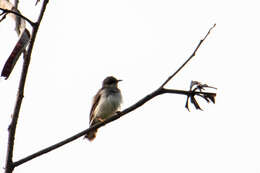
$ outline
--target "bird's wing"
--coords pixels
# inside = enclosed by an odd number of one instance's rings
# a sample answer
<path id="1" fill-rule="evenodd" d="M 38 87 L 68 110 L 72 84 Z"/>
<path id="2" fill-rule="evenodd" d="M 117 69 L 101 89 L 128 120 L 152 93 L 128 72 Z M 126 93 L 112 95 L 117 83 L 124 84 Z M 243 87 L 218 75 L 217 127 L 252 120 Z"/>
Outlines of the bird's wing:
<path id="1" fill-rule="evenodd" d="M 94 97 L 92 107 L 90 113 L 89 123 L 93 122 L 94 118 L 95 118 L 94 113 L 97 106 L 100 100 L 101 96 L 100 92 L 102 91 L 100 89 L 98 92 Z"/>

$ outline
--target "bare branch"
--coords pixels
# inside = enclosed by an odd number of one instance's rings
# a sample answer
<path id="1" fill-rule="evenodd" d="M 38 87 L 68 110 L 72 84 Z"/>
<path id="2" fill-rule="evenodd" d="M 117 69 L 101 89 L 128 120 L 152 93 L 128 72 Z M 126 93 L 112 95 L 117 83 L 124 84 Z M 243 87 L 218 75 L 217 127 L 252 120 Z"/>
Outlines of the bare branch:
<path id="1" fill-rule="evenodd" d="M 49 152 L 60 147 L 77 139 L 84 135 L 89 133 L 91 131 L 99 128 L 106 125 L 107 124 L 118 119 L 124 115 L 129 113 L 133 111 L 141 106 L 150 100 L 157 96 L 162 94 L 169 93 L 180 94 L 190 96 L 188 95 L 206 94 L 203 92 L 196 92 L 180 90 L 174 90 L 161 88 L 146 96 L 133 105 L 120 112 L 117 113 L 113 116 L 109 118 L 104 121 L 97 124 L 87 129 L 82 131 L 77 134 L 70 137 L 66 139 L 51 146 L 37 152 L 22 159 L 15 162 L 14 161 L 14 165 L 15 167 L 27 162 L 33 159 Z M 216 95 L 216 93 L 205 93 L 208 94 Z"/>
<path id="2" fill-rule="evenodd" d="M 22 70 L 20 79 L 18 92 L 15 106 L 14 111 L 12 117 L 12 121 L 9 127 L 8 145 L 7 148 L 7 156 L 6 160 L 5 173 L 11 173 L 15 167 L 12 160 L 13 156 L 14 141 L 15 137 L 16 128 L 20 110 L 21 105 L 24 94 L 24 90 L 26 79 L 27 74 L 30 62 L 33 46 L 35 41 L 38 29 L 48 2 L 48 0 L 44 0 L 42 8 L 39 16 L 36 25 L 33 25 L 32 34 L 32 38 L 28 48 L 28 52 L 23 55 L 25 56 Z"/>
<path id="3" fill-rule="evenodd" d="M 190 61 L 195 55 L 197 51 L 203 42 L 207 37 L 210 33 L 212 29 L 217 25 L 215 23 L 209 30 L 205 37 L 201 40 L 192 54 L 179 68 L 177 71 L 170 76 L 168 78 L 160 87 L 161 88 L 163 88 L 176 74 Z"/>
<path id="4" fill-rule="evenodd" d="M 216 93 L 199 92 L 195 91 L 186 91 L 182 90 L 166 89 L 162 87 L 179 71 L 183 68 L 188 61 L 187 61 L 171 76 L 156 90 L 146 96 L 131 106 L 127 108 L 120 112 L 118 112 L 113 116 L 109 118 L 102 122 L 100 122 L 89 128 L 80 132 L 79 133 L 64 140 L 46 148 L 39 151 L 26 157 L 15 162 L 14 163 L 14 167 L 18 166 L 38 157 L 49 152 L 58 148 L 75 140 L 84 135 L 88 134 L 90 131 L 95 130 L 109 123 L 118 119 L 124 115 L 125 115 L 133 111 L 141 106 L 150 100 L 159 95 L 169 93 L 180 94 L 185 95 L 188 97 L 198 95 L 211 95 L 215 97 Z M 201 40 L 199 44 L 197 47 L 192 56 L 194 56 L 197 50 L 208 35 L 210 31 L 215 25 L 209 30 L 209 31 L 202 41 Z"/>

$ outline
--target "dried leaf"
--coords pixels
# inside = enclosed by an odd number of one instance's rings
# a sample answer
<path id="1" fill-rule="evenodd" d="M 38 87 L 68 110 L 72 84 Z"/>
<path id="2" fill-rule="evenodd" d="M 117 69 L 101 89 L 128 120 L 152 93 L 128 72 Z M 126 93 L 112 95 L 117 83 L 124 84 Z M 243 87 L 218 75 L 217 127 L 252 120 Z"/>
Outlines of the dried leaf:
<path id="1" fill-rule="evenodd" d="M 7 13 L 5 13 L 3 14 L 3 13 L 0 14 L 0 16 L 2 16 L 2 18 L 0 20 L 1 23 L 6 18 L 7 15 Z M 3 16 L 2 15 L 3 15 Z"/>
<path id="2" fill-rule="evenodd" d="M 187 96 L 185 107 L 190 113 L 189 104 L 189 96 Z"/>
<path id="3" fill-rule="evenodd" d="M 208 95 L 208 97 L 215 105 L 215 95 Z"/>
<path id="4" fill-rule="evenodd" d="M 21 54 L 24 50 L 29 42 L 30 38 L 30 34 L 28 30 L 26 28 L 21 35 L 12 52 L 6 62 L 2 71 L 1 76 L 5 77 L 5 79 L 9 79 L 8 78 L 12 71 L 17 61 Z"/>
<path id="5" fill-rule="evenodd" d="M 196 97 L 191 97 L 191 103 L 193 103 L 194 107 L 197 109 L 202 110 L 195 98 Z"/>
<path id="6" fill-rule="evenodd" d="M 195 93 L 193 94 L 192 94 L 188 96 L 187 97 L 185 107 L 186 109 L 187 107 L 188 111 L 190 111 L 189 106 L 189 99 L 190 97 L 190 102 L 193 104 L 196 109 L 202 110 L 202 109 L 195 98 L 195 96 L 199 96 L 203 98 L 203 99 L 207 101 L 207 103 L 211 103 L 209 102 L 215 103 L 215 98 L 216 94 L 215 93 Z M 203 90 L 205 90 L 207 88 L 217 89 L 217 88 L 210 86 L 206 84 L 202 84 L 201 82 L 195 81 L 191 81 L 190 87 L 190 91 L 193 92 L 199 91 L 200 92 Z"/>

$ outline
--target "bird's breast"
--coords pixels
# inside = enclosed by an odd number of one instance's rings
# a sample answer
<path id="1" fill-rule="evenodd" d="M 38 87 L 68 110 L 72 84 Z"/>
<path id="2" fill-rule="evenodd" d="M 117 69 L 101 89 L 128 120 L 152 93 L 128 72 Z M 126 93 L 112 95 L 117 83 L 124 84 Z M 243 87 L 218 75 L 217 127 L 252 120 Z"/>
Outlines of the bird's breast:
<path id="1" fill-rule="evenodd" d="M 97 105 L 95 113 L 97 117 L 106 118 L 107 118 L 113 115 L 119 108 L 122 101 L 122 98 L 120 93 L 113 93 L 115 94 L 106 95 L 108 96 L 103 95 L 100 99 L 99 104 Z"/>

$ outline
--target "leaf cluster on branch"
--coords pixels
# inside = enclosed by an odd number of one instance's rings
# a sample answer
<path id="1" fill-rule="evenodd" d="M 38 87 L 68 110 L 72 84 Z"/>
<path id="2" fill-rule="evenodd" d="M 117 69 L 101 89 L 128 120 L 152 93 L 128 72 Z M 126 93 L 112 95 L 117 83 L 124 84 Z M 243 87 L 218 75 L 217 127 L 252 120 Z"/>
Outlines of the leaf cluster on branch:
<path id="1" fill-rule="evenodd" d="M 207 101 L 207 103 L 211 103 L 209 102 L 215 103 L 215 96 L 217 96 L 213 93 L 203 93 L 202 90 L 205 90 L 207 88 L 217 89 L 217 88 L 209 86 L 206 84 L 202 84 L 201 82 L 195 81 L 191 81 L 190 87 L 190 91 L 192 92 L 199 91 L 202 93 L 197 94 L 197 96 L 199 96 Z M 202 109 L 198 103 L 195 97 L 196 95 L 196 94 L 188 96 L 187 95 L 186 105 L 185 103 L 185 108 L 187 108 L 190 112 L 189 105 L 189 99 L 192 104 L 193 104 L 196 109 L 202 110 Z"/>

